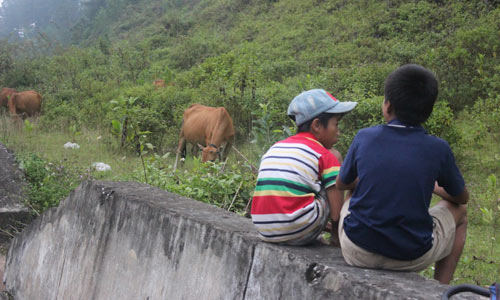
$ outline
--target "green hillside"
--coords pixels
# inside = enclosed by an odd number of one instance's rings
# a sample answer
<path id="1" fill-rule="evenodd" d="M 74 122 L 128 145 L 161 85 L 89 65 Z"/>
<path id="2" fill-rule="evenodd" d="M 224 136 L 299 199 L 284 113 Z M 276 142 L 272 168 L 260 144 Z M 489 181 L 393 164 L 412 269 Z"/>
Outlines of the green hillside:
<path id="1" fill-rule="evenodd" d="M 7 37 L 0 41 L 0 87 L 11 87 L 20 90 L 35 89 L 44 96 L 42 115 L 21 125 L 19 131 L 6 114 L 0 123 L 0 140 L 18 152 L 28 172 L 33 172 L 33 205 L 38 211 L 56 205 L 61 197 L 84 178 L 129 179 L 142 181 L 234 211 L 244 215 L 253 189 L 254 177 L 249 166 L 258 164 L 260 155 L 274 142 L 295 130 L 285 113 L 290 100 L 301 91 L 313 88 L 324 88 L 342 101 L 359 101 L 359 106 L 342 120 L 342 139 L 336 147 L 344 154 L 358 129 L 382 122 L 383 83 L 389 73 L 402 64 L 418 63 L 436 72 L 440 86 L 439 99 L 432 116 L 425 125 L 428 131 L 447 140 L 452 147 L 471 193 L 468 242 L 454 283 L 465 282 L 485 285 L 500 279 L 500 246 L 500 187 L 496 182 L 500 166 L 500 1 L 444 1 L 244 0 L 93 0 L 85 2 L 81 12 L 65 27 L 14 39 Z M 226 107 L 233 118 L 237 133 L 236 147 L 243 150 L 244 159 L 233 152 L 227 165 L 217 164 L 202 167 L 197 159 L 188 159 L 182 171 L 173 172 L 172 167 L 183 110 L 193 103 Z M 120 166 L 115 172 L 102 175 L 88 168 L 89 162 L 99 158 L 98 153 Z M 69 154 L 61 149 L 66 139 L 85 144 L 79 154 Z M 160 77 L 168 83 L 165 88 L 155 89 L 152 82 Z M 65 171 L 50 172 L 55 165 L 66 167 Z M 8 9 L 2 9 L 0 15 L 9 14 Z"/>

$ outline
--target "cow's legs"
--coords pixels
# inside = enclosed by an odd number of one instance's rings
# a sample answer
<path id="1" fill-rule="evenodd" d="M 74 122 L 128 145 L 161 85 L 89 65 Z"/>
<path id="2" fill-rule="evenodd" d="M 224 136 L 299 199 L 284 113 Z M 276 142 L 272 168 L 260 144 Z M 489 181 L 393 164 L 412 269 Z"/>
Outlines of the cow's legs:
<path id="1" fill-rule="evenodd" d="M 181 152 L 184 152 L 185 154 L 186 146 L 186 139 L 182 136 L 181 136 L 177 150 L 176 155 L 176 159 L 174 165 L 173 171 L 175 171 L 176 170 L 179 159 Z"/>
<path id="2" fill-rule="evenodd" d="M 199 149 L 200 150 L 198 146 L 197 145 L 193 143 L 191 149 L 191 153 L 193 157 L 197 157 L 199 153 Z"/>
<path id="3" fill-rule="evenodd" d="M 233 140 L 232 138 L 228 140 L 224 148 L 224 151 L 222 155 L 222 161 L 225 161 L 227 158 L 229 152 L 232 146 Z"/>

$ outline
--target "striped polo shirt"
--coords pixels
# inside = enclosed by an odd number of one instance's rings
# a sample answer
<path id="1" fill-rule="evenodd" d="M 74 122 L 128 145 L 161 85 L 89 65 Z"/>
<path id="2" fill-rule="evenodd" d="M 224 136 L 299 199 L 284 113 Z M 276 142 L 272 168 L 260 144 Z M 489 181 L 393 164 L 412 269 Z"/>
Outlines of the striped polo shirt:
<path id="1" fill-rule="evenodd" d="M 322 208 L 314 198 L 322 188 L 326 189 L 334 185 L 341 166 L 336 157 L 319 142 L 315 139 L 314 135 L 308 132 L 303 132 L 276 143 L 270 148 L 262 158 L 259 171 L 256 188 L 253 196 L 251 213 L 253 221 L 263 240 L 271 242 L 282 242 L 302 236 L 317 227 Z"/>

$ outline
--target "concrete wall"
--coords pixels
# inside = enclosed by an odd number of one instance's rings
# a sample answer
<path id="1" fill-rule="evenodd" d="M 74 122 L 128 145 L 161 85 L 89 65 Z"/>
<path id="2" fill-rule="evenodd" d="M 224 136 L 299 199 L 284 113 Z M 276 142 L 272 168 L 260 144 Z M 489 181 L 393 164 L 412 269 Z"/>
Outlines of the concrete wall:
<path id="1" fill-rule="evenodd" d="M 13 240 L 8 254 L 4 280 L 8 291 L 17 299 L 93 299 L 132 299 L 295 299 L 438 299 L 447 286 L 422 278 L 416 274 L 357 269 L 346 265 L 338 249 L 324 246 L 298 247 L 278 246 L 260 242 L 249 220 L 213 207 L 138 183 L 85 182 L 56 208 L 45 212 Z M 470 296 L 453 299 L 474 298 Z"/>
<path id="2" fill-rule="evenodd" d="M 28 210 L 24 205 L 24 193 L 27 187 L 24 181 L 24 176 L 15 163 L 15 159 L 13 155 L 4 145 L 0 143 L 0 244 L 6 243 L 10 237 L 4 232 L 13 232 L 12 228 L 19 228 L 19 223 L 28 223 L 30 220 L 30 215 Z"/>

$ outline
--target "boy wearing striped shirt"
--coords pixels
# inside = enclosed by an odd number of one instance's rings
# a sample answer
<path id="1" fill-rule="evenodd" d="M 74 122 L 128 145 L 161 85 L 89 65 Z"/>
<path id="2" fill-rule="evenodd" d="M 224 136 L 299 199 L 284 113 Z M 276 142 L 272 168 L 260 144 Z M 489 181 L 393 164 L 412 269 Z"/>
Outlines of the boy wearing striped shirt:
<path id="1" fill-rule="evenodd" d="M 338 124 L 342 116 L 356 106 L 357 102 L 341 102 L 327 92 L 321 89 L 316 89 L 303 92 L 294 98 L 288 108 L 288 115 L 294 120 L 298 127 L 298 133 L 273 145 L 262 158 L 251 210 L 252 219 L 263 241 L 293 245 L 307 245 L 316 240 L 325 227 L 330 217 L 334 225 L 338 223 L 343 200 L 343 193 L 336 188 L 336 179 L 340 169 L 339 159 L 329 149 L 337 142 L 339 134 Z M 336 235 L 337 231 L 333 229 L 333 234 Z"/>

